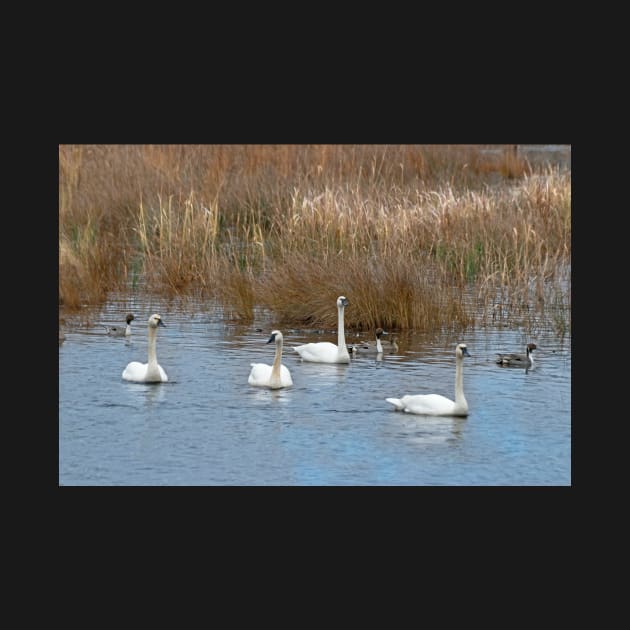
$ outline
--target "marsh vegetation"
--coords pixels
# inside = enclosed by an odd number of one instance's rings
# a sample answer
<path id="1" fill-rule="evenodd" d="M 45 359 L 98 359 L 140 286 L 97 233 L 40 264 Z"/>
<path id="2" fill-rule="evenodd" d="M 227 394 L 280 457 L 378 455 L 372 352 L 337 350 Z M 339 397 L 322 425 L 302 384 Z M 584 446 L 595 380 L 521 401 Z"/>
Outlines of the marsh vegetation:
<path id="1" fill-rule="evenodd" d="M 520 154 L 487 145 L 450 146 L 386 145 L 59 145 L 59 305 L 67 312 L 104 302 L 111 291 L 144 291 L 166 295 L 192 295 L 219 301 L 231 316 L 249 320 L 257 307 L 271 310 L 278 325 L 336 327 L 335 299 L 343 293 L 352 305 L 345 312 L 346 327 L 357 330 L 462 328 L 499 321 L 541 322 L 560 333 L 570 332 L 571 284 L 571 166 L 536 164 Z"/>

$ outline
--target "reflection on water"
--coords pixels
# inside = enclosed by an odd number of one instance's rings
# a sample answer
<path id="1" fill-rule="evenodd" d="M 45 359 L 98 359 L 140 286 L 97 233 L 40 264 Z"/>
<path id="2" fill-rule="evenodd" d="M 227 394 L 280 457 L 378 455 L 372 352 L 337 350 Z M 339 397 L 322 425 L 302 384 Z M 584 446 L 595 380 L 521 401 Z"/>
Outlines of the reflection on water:
<path id="1" fill-rule="evenodd" d="M 461 438 L 463 428 L 466 420 L 462 418 L 450 417 L 431 417 L 409 414 L 402 412 L 393 413 L 394 417 L 398 416 L 399 420 L 392 419 L 391 424 L 396 426 L 396 435 L 403 437 L 410 442 L 418 445 L 444 443 L 448 441 L 453 441 Z"/>
<path id="2" fill-rule="evenodd" d="M 540 333 L 532 340 L 515 330 L 471 330 L 460 338 L 450 333 L 431 335 L 406 332 L 398 333 L 398 355 L 356 356 L 349 365 L 304 363 L 291 347 L 313 340 L 337 341 L 335 331 L 286 330 L 283 361 L 293 375 L 294 387 L 275 391 L 247 385 L 251 362 L 273 362 L 273 353 L 265 343 L 276 324 L 261 313 L 248 325 L 225 320 L 219 308 L 199 303 L 136 299 L 110 302 L 104 310 L 76 324 L 66 320 L 64 343 L 59 346 L 59 483 L 65 485 L 570 485 L 571 481 L 571 341 Z M 454 398 L 455 344 L 465 341 L 472 356 L 464 363 L 464 388 L 471 412 L 468 418 L 435 418 L 396 412 L 384 398 L 410 394 L 435 393 Z M 147 345 L 146 320 L 151 313 L 160 312 L 167 326 L 158 332 L 157 358 L 169 375 L 169 383 L 146 384 L 123 381 L 123 368 L 132 360 L 146 361 Z M 518 351 L 531 340 L 537 344 L 536 364 L 533 369 L 506 369 L 494 363 L 496 352 Z M 109 338 L 99 323 L 119 321 L 129 311 L 137 315 L 131 338 Z"/>

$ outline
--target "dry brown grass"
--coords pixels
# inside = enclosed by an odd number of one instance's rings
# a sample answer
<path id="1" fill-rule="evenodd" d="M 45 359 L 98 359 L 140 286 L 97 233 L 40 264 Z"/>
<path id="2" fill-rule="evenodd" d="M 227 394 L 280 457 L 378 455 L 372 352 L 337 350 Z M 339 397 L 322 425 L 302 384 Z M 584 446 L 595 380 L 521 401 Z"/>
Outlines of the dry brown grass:
<path id="1" fill-rule="evenodd" d="M 195 290 L 222 301 L 232 315 L 251 319 L 256 305 L 269 308 L 285 323 L 336 326 L 335 299 L 342 293 L 351 301 L 345 317 L 349 327 L 426 328 L 469 325 L 480 319 L 532 309 L 543 312 L 545 304 L 570 305 L 570 288 L 562 274 L 570 266 L 571 218 L 571 172 L 554 168 L 536 169 L 510 150 L 486 151 L 474 146 L 260 146 L 60 146 L 59 216 L 60 220 L 59 299 L 67 308 L 106 299 L 109 290 L 135 287 L 172 296 Z"/>
<path id="2" fill-rule="evenodd" d="M 291 266 L 282 265 L 268 273 L 258 286 L 257 302 L 275 312 L 281 323 L 334 328 L 337 322 L 336 300 L 339 295 L 345 295 L 350 303 L 345 312 L 346 321 L 351 328 L 370 331 L 379 326 L 390 329 L 429 328 L 439 319 L 443 325 L 467 326 L 473 322 L 462 306 L 455 290 L 447 290 L 432 282 L 426 266 L 405 264 L 374 258 L 368 261 L 360 257 L 340 260 L 329 259 L 325 264 L 314 258 L 294 256 Z"/>

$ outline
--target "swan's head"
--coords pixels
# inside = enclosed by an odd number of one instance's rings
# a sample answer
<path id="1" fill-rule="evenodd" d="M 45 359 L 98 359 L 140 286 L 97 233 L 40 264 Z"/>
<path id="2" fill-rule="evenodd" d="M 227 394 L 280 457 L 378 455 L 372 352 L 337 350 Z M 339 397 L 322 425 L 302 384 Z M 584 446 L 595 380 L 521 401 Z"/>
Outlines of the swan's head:
<path id="1" fill-rule="evenodd" d="M 461 358 L 464 356 L 471 356 L 467 349 L 467 348 L 466 344 L 462 343 L 461 343 L 457 345 L 456 352 L 456 356 L 457 358 Z"/>
<path id="2" fill-rule="evenodd" d="M 338 308 L 342 308 L 346 306 L 348 306 L 349 302 L 345 296 L 339 296 L 337 300 L 337 306 Z"/>
<path id="3" fill-rule="evenodd" d="M 126 320 L 127 324 L 130 324 L 135 318 L 135 316 L 131 313 L 130 313 L 126 316 Z"/>
<path id="4" fill-rule="evenodd" d="M 527 349 L 527 353 L 529 354 L 535 350 L 537 349 L 537 347 L 535 343 L 529 343 L 526 348 Z"/>
<path id="5" fill-rule="evenodd" d="M 282 341 L 283 337 L 282 333 L 278 330 L 273 330 L 270 337 L 266 343 L 270 343 L 276 340 Z"/>
<path id="6" fill-rule="evenodd" d="M 149 318 L 148 322 L 149 326 L 153 328 L 157 328 L 159 326 L 165 326 L 159 314 L 154 314 Z"/>

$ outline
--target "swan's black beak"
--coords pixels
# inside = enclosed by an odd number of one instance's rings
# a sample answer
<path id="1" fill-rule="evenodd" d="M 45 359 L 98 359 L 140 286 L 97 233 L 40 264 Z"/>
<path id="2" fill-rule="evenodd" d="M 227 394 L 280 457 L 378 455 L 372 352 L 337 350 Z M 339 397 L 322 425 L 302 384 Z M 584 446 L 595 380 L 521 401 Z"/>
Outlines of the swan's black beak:
<path id="1" fill-rule="evenodd" d="M 466 356 L 471 356 L 466 347 L 465 346 L 462 350 L 463 355 Z"/>
<path id="2" fill-rule="evenodd" d="M 274 341 L 276 336 L 275 334 L 276 333 L 272 334 L 266 343 L 270 343 Z"/>
<path id="3" fill-rule="evenodd" d="M 158 322 L 158 326 L 162 326 L 166 327 L 162 319 L 159 319 Z"/>

